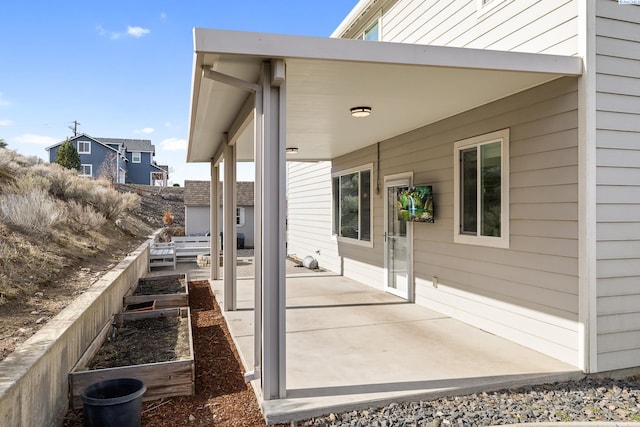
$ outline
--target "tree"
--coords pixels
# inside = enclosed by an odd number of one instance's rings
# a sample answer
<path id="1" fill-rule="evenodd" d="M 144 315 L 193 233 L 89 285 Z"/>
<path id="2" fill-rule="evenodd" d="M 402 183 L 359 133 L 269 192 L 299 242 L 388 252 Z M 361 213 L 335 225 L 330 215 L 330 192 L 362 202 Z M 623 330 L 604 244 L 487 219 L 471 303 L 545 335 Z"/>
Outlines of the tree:
<path id="1" fill-rule="evenodd" d="M 66 168 L 71 169 L 75 169 L 80 171 L 81 167 L 81 162 L 80 157 L 76 149 L 68 138 L 59 148 L 57 152 L 56 158 L 54 162 Z"/>
<path id="2" fill-rule="evenodd" d="M 6 148 L 7 146 L 7 144 L 4 139 L 0 138 L 0 148 Z"/>
<path id="3" fill-rule="evenodd" d="M 118 158 L 116 152 L 111 152 L 106 155 L 104 160 L 100 167 L 98 173 L 98 177 L 105 179 L 113 184 L 118 182 Z"/>

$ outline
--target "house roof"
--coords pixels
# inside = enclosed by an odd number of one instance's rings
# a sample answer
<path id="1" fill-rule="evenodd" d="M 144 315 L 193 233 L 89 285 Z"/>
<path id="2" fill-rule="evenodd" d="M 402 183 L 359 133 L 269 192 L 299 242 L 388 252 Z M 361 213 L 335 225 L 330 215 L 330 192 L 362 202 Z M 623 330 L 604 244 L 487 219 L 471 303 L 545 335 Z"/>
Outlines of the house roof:
<path id="1" fill-rule="evenodd" d="M 210 181 L 185 180 L 185 185 L 184 202 L 185 206 L 210 206 Z M 237 206 L 254 206 L 254 182 L 246 181 L 237 182 Z M 220 192 L 222 191 L 222 187 L 220 187 Z"/>
<path id="2" fill-rule="evenodd" d="M 84 133 L 82 133 L 68 139 L 72 141 L 82 138 L 88 138 L 95 142 L 100 144 L 109 149 L 118 152 L 114 148 L 109 146 L 104 142 L 103 141 L 91 136 Z M 65 141 L 61 141 L 45 148 L 46 151 L 48 151 L 52 148 L 56 147 L 64 143 L 66 140 Z"/>
<path id="3" fill-rule="evenodd" d="M 112 147 L 108 146 L 107 144 L 117 144 L 124 145 L 127 151 L 132 152 L 132 151 L 139 152 L 150 152 L 155 154 L 155 148 L 150 140 L 136 139 L 109 138 L 97 137 L 93 137 L 85 133 L 81 133 L 69 139 L 72 141 L 82 138 L 88 138 L 112 150 L 117 151 Z M 45 148 L 47 151 L 54 147 L 59 146 L 66 141 L 62 141 Z"/>
<path id="4" fill-rule="evenodd" d="M 96 137 L 95 139 L 100 141 L 106 144 L 119 144 L 124 145 L 126 151 L 133 152 L 148 152 L 155 153 L 155 148 L 151 141 L 146 139 L 132 139 L 112 138 L 108 138 Z"/>
<path id="5" fill-rule="evenodd" d="M 283 60 L 286 66 L 285 135 L 287 146 L 299 148 L 297 154 L 287 154 L 287 159 L 304 161 L 329 160 L 348 153 L 564 76 L 579 76 L 582 72 L 582 60 L 576 57 L 383 42 L 268 34 L 206 29 L 194 29 L 195 48 L 187 158 L 187 162 L 210 162 L 226 139 L 235 144 L 238 161 L 253 161 L 253 95 L 248 90 L 257 87 L 263 62 L 275 59 Z M 369 118 L 353 119 L 348 111 L 351 107 L 364 105 L 373 108 Z M 225 79 L 213 79 L 211 71 Z"/>

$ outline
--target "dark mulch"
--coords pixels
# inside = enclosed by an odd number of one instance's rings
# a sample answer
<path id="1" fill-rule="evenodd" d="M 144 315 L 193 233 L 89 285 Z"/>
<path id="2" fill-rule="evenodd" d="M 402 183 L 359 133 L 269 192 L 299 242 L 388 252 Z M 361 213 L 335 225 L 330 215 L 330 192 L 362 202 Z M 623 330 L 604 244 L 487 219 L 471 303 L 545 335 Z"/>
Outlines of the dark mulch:
<path id="1" fill-rule="evenodd" d="M 142 426 L 177 426 L 181 425 L 196 426 L 243 426 L 252 427 L 265 425 L 254 394 L 249 384 L 244 382 L 243 375 L 244 371 L 219 307 L 215 302 L 208 281 L 194 281 L 189 283 L 189 303 L 191 310 L 195 358 L 196 384 L 196 395 L 150 401 L 143 403 Z M 68 412 L 63 425 L 67 427 L 83 426 L 82 410 Z"/>

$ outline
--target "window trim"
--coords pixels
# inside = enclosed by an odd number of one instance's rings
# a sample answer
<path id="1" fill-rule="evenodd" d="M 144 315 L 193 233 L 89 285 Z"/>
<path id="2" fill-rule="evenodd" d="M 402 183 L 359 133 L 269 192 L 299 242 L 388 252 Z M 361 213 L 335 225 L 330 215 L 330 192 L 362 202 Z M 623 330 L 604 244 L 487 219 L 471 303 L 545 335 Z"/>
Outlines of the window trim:
<path id="1" fill-rule="evenodd" d="M 453 238 L 455 243 L 493 247 L 500 248 L 509 248 L 510 242 L 510 206 L 509 195 L 510 191 L 509 182 L 509 162 L 510 129 L 508 128 L 493 132 L 454 142 L 454 217 Z M 461 203 L 460 199 L 461 195 L 460 186 L 461 182 L 460 169 L 460 153 L 464 150 L 475 146 L 476 147 L 500 141 L 501 144 L 501 236 L 499 237 L 463 234 L 460 232 L 461 226 Z"/>
<path id="2" fill-rule="evenodd" d="M 92 168 L 93 165 L 91 164 L 81 164 L 81 168 L 80 171 L 79 176 L 84 177 L 93 177 Z M 89 168 L 89 174 L 84 174 L 84 168 L 87 167 Z"/>
<path id="3" fill-rule="evenodd" d="M 76 145 L 78 154 L 91 154 L 91 141 L 82 140 L 78 140 Z M 80 148 L 81 143 L 86 143 L 88 147 L 88 150 L 86 151 L 81 151 Z"/>
<path id="4" fill-rule="evenodd" d="M 141 154 L 143 153 L 139 152 L 132 152 L 131 155 L 132 153 L 131 159 L 132 157 L 132 163 L 137 163 L 135 164 L 141 163 L 141 158 L 142 158 Z M 134 157 L 135 154 L 139 155 L 138 156 L 138 160 L 136 161 Z"/>
<path id="5" fill-rule="evenodd" d="M 332 172 L 331 177 L 331 196 L 332 200 L 331 223 L 331 236 L 336 239 L 339 243 L 345 243 L 353 245 L 366 247 L 370 248 L 374 248 L 373 239 L 374 241 L 373 228 L 374 217 L 373 210 L 373 197 L 372 190 L 374 181 L 373 170 L 373 163 L 369 163 L 363 165 L 347 169 L 340 170 L 339 172 Z M 333 192 L 333 182 L 334 178 L 337 178 L 357 172 L 362 172 L 364 171 L 369 171 L 370 175 L 370 181 L 369 185 L 370 189 L 369 206 L 370 217 L 369 224 L 369 233 L 370 239 L 369 241 L 347 237 L 343 237 L 335 233 L 335 218 L 334 218 L 336 198 Z M 359 220 L 360 222 L 361 202 L 361 198 L 359 194 L 359 205 L 358 203 Z"/>
<path id="6" fill-rule="evenodd" d="M 364 28 L 359 35 L 359 38 L 364 41 L 380 41 L 382 40 L 381 21 L 381 16 L 377 15 L 375 19 L 371 20 Z M 377 26 L 378 38 L 375 40 L 367 40 L 366 38 L 367 32 L 371 30 L 374 26 Z"/>
<path id="7" fill-rule="evenodd" d="M 245 224 L 245 208 L 241 206 L 237 206 L 236 209 L 236 226 L 239 228 L 244 226 Z"/>

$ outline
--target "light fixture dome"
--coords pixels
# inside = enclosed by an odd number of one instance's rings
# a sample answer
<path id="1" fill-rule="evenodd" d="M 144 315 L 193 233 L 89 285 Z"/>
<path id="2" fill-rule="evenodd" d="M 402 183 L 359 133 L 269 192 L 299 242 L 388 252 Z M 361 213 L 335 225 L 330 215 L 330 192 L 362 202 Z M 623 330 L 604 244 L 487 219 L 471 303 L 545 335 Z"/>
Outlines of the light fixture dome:
<path id="1" fill-rule="evenodd" d="M 371 107 L 367 106 L 356 106 L 358 107 L 354 107 L 350 108 L 351 116 L 357 118 L 361 118 L 366 117 L 370 115 L 372 110 Z"/>
<path id="2" fill-rule="evenodd" d="M 297 154 L 299 150 L 298 151 L 298 147 L 286 147 L 285 152 L 291 154 Z"/>

